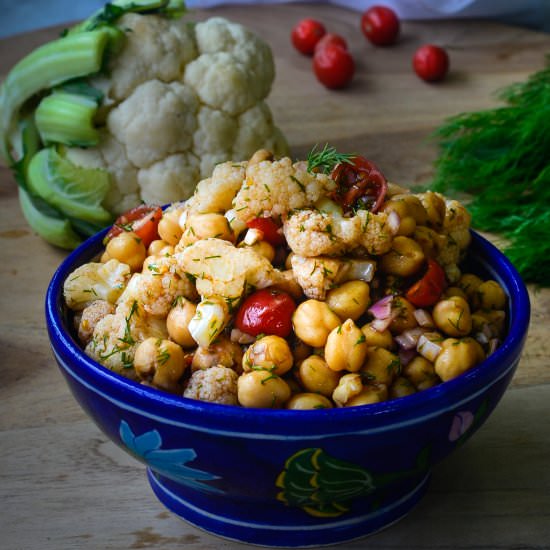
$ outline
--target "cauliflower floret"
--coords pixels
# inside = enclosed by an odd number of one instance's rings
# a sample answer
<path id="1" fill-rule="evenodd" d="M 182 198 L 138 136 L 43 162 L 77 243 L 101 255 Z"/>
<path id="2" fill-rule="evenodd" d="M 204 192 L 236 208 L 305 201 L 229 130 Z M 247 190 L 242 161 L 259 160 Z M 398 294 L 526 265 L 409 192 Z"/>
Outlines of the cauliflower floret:
<path id="1" fill-rule="evenodd" d="M 370 255 L 381 255 L 387 253 L 391 248 L 394 236 L 398 228 L 392 228 L 388 221 L 388 214 L 384 212 L 374 214 L 368 211 L 362 210 L 358 210 L 357 215 L 360 221 L 361 231 L 359 243 Z"/>
<path id="2" fill-rule="evenodd" d="M 148 315 L 138 301 L 124 302 L 118 305 L 114 314 L 109 314 L 102 318 L 96 325 L 91 339 L 85 349 L 86 354 L 108 368 L 127 377 L 134 379 L 133 359 L 137 345 L 148 337 L 167 338 L 166 324 L 163 320 L 155 319 Z"/>
<path id="3" fill-rule="evenodd" d="M 259 216 L 285 217 L 290 211 L 310 206 L 315 203 L 318 199 L 334 189 L 335 183 L 327 175 L 307 172 L 307 164 L 303 162 L 293 163 L 288 156 L 276 161 L 263 161 L 247 165 L 245 182 L 237 194 L 234 201 L 234 209 L 239 219 L 245 222 Z"/>
<path id="4" fill-rule="evenodd" d="M 182 152 L 191 147 L 193 134 L 197 125 L 196 115 L 199 104 L 193 89 L 178 82 L 165 83 L 158 80 L 150 80 L 138 86 L 128 98 L 111 111 L 107 122 L 109 130 L 119 142 L 125 145 L 127 158 L 136 166 L 142 168 L 147 167 L 171 154 Z"/>
<path id="5" fill-rule="evenodd" d="M 396 231 L 388 222 L 388 215 L 383 212 L 375 214 L 361 209 L 355 216 L 345 217 L 332 207 L 329 211 L 321 210 L 301 210 L 293 214 L 285 221 L 283 228 L 287 242 L 293 252 L 302 256 L 313 257 L 324 255 L 335 256 L 342 255 L 361 246 L 371 255 L 380 255 L 389 251 Z"/>
<path id="6" fill-rule="evenodd" d="M 109 314 L 113 314 L 115 311 L 115 306 L 111 303 L 104 300 L 96 300 L 92 302 L 83 310 L 79 320 L 77 330 L 79 339 L 83 344 L 87 344 L 91 340 L 95 327 L 99 321 Z"/>
<path id="7" fill-rule="evenodd" d="M 77 311 L 82 310 L 95 300 L 101 299 L 111 303 L 115 303 L 125 288 L 130 278 L 131 274 L 129 266 L 115 259 L 111 259 L 105 263 L 93 262 L 87 263 L 80 266 L 68 276 L 64 283 L 64 299 L 69 308 Z"/>
<path id="8" fill-rule="evenodd" d="M 207 106 L 203 106 L 199 109 L 197 117 L 198 125 L 193 137 L 193 149 L 197 155 L 201 156 L 206 155 L 224 155 L 227 159 L 231 152 L 233 142 L 235 142 L 238 130 L 238 119 L 220 110 L 213 109 Z M 209 175 L 213 170 L 209 170 Z"/>
<path id="9" fill-rule="evenodd" d="M 308 209 L 295 212 L 283 223 L 283 230 L 288 244 L 292 251 L 301 256 L 314 257 L 323 255 L 334 256 L 341 255 L 353 247 L 353 242 L 357 240 L 360 232 L 360 227 L 356 218 L 347 218 L 344 233 L 345 240 L 339 230 L 341 226 L 340 219 L 328 213 Z"/>
<path id="10" fill-rule="evenodd" d="M 197 51 L 192 29 L 184 21 L 177 21 L 151 15 L 145 16 L 137 14 L 126 14 L 120 20 L 118 25 L 126 34 L 125 43 L 121 51 L 111 58 L 109 68 L 111 77 L 109 81 L 111 85 L 110 95 L 118 100 L 124 99 L 140 84 L 150 80 L 157 79 L 166 82 L 177 80 L 181 77 L 184 65 L 196 57 Z"/>
<path id="11" fill-rule="evenodd" d="M 164 204 L 170 201 L 170 197 L 179 197 L 183 200 L 189 197 L 194 191 L 196 182 L 199 178 L 199 161 L 193 153 L 180 153 L 165 158 L 138 172 L 138 181 L 141 192 L 141 196 L 144 201 L 151 204 Z"/>
<path id="12" fill-rule="evenodd" d="M 235 160 L 248 159 L 258 148 L 258 143 L 263 143 L 265 148 L 272 152 L 277 158 L 285 155 L 288 149 L 288 145 L 284 136 L 278 128 L 274 126 L 272 114 L 268 106 L 262 101 L 240 115 L 238 119 L 237 132 L 233 141 L 232 156 Z"/>
<path id="13" fill-rule="evenodd" d="M 233 369 L 219 365 L 195 371 L 191 376 L 183 393 L 184 397 L 208 402 L 232 405 L 237 405 L 237 385 L 238 375 Z"/>
<path id="14" fill-rule="evenodd" d="M 179 272 L 183 275 L 188 274 L 195 278 L 197 290 L 202 297 L 220 296 L 232 300 L 240 297 L 251 287 L 259 289 L 274 285 L 285 280 L 284 276 L 278 270 L 274 268 L 269 260 L 251 248 L 238 248 L 229 242 L 221 239 L 211 238 L 195 242 L 175 254 Z"/>
<path id="15" fill-rule="evenodd" d="M 231 209 L 233 199 L 242 185 L 245 177 L 245 163 L 225 162 L 215 167 L 210 178 L 202 180 L 198 183 L 193 196 L 189 198 L 185 205 L 185 209 L 190 213 L 223 213 Z"/>

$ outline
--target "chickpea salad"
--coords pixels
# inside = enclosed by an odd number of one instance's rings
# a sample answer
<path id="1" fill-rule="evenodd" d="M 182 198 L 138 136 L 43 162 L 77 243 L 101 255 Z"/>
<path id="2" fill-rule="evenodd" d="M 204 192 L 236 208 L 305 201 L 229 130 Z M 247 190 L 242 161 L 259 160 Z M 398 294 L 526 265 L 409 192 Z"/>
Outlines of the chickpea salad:
<path id="1" fill-rule="evenodd" d="M 388 181 L 374 164 L 363 156 L 342 154 L 329 146 L 311 151 L 307 160 L 275 159 L 268 150 L 259 150 L 247 161 L 217 164 L 210 177 L 199 182 L 192 197 L 165 207 L 142 205 L 121 216 L 106 235 L 103 254 L 73 271 L 64 283 L 64 300 L 73 315 L 75 331 L 87 355 L 118 374 L 157 389 L 208 402 L 259 408 L 312 409 L 366 405 L 412 394 L 453 379 L 481 362 L 496 349 L 505 335 L 507 296 L 499 284 L 460 269 L 470 242 L 470 215 L 461 203 L 430 191 L 416 194 Z"/>

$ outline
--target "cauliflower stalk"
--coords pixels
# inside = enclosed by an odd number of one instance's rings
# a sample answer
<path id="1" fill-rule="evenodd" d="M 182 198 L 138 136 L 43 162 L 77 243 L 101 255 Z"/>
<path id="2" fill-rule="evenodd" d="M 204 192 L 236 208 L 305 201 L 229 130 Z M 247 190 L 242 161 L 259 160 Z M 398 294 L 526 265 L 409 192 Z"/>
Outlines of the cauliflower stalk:
<path id="1" fill-rule="evenodd" d="M 286 141 L 274 122 L 266 100 L 275 77 L 271 47 L 246 27 L 217 16 L 194 24 L 178 17 L 185 11 L 183 1 L 146 1 L 116 0 L 60 38 L 37 49 L 15 66 L 0 89 L 0 151 L 20 182 L 21 208 L 31 227 L 50 243 L 69 249 L 110 222 L 113 217 L 142 202 L 163 204 L 190 197 L 198 181 L 210 175 L 215 165 L 228 160 L 246 160 L 259 148 L 265 147 L 282 156 L 287 151 Z"/>

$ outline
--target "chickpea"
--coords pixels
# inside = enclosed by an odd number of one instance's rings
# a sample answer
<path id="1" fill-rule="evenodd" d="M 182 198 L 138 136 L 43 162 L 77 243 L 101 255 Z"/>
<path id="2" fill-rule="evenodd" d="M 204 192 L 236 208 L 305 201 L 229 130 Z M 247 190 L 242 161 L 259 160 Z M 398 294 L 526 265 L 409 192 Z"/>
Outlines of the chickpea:
<path id="1" fill-rule="evenodd" d="M 274 374 L 264 369 L 259 369 L 244 373 L 238 379 L 238 400 L 241 406 L 251 408 L 282 408 L 291 396 L 291 391 L 289 386 L 286 381 Z"/>
<path id="2" fill-rule="evenodd" d="M 332 402 L 325 396 L 313 393 L 299 393 L 292 396 L 286 404 L 286 409 L 303 410 L 334 408 Z"/>
<path id="3" fill-rule="evenodd" d="M 425 256 L 421 246 L 411 238 L 403 236 L 398 236 L 393 239 L 391 250 L 380 257 L 379 265 L 382 272 L 404 277 L 411 276 L 421 268 L 425 260 Z"/>
<path id="4" fill-rule="evenodd" d="M 133 272 L 141 270 L 144 261 L 146 257 L 146 249 L 142 241 L 137 234 L 131 231 L 124 231 L 111 239 L 108 243 L 105 250 L 108 256 L 128 265 Z"/>
<path id="5" fill-rule="evenodd" d="M 196 311 L 196 304 L 182 296 L 177 298 L 175 306 L 171 308 L 166 319 L 166 324 L 169 337 L 184 348 L 192 348 L 196 346 L 196 342 L 192 337 L 188 329 L 188 325 L 190 321 L 194 316 Z"/>
<path id="6" fill-rule="evenodd" d="M 397 201 L 394 196 L 393 198 L 385 202 L 381 210 L 386 213 L 395 212 L 399 217 L 400 222 L 398 232 L 397 230 L 397 235 L 408 236 L 414 233 L 416 226 L 416 221 L 410 214 L 407 205 L 404 201 L 398 200 Z"/>
<path id="7" fill-rule="evenodd" d="M 370 382 L 382 383 L 389 386 L 401 372 L 401 366 L 399 358 L 397 355 L 384 348 L 369 348 L 368 355 L 366 361 L 360 372 L 364 379 Z"/>
<path id="8" fill-rule="evenodd" d="M 330 309 L 343 319 L 349 318 L 355 321 L 364 314 L 368 307 L 370 302 L 370 289 L 368 284 L 361 280 L 352 280 L 330 290 L 327 294 L 326 301 Z"/>
<path id="9" fill-rule="evenodd" d="M 467 371 L 482 361 L 485 357 L 484 351 L 479 343 L 472 338 L 467 337 L 459 340 L 454 338 L 445 339 L 442 343 L 442 350 L 437 357 L 435 361 L 434 367 L 437 374 L 444 382 L 452 379 Z"/>
<path id="10" fill-rule="evenodd" d="M 467 301 L 467 296 L 463 289 L 457 286 L 451 286 L 446 289 L 443 294 L 444 299 L 445 298 L 449 298 L 457 296 L 462 298 Z"/>
<path id="11" fill-rule="evenodd" d="M 461 288 L 465 293 L 469 301 L 473 306 L 477 307 L 477 304 L 475 302 L 477 299 L 477 291 L 479 287 L 483 282 L 481 278 L 473 274 L 466 273 L 462 274 L 457 283 L 457 286 Z"/>
<path id="12" fill-rule="evenodd" d="M 413 394 L 417 392 L 416 388 L 409 379 L 403 376 L 399 376 L 393 382 L 389 389 L 389 397 L 392 399 L 398 398 Z"/>
<path id="13" fill-rule="evenodd" d="M 410 302 L 404 298 L 395 296 L 393 299 L 392 309 L 398 311 L 397 316 L 390 322 L 389 329 L 392 334 L 399 334 L 407 330 L 417 327 L 418 323 L 414 314 L 416 307 Z"/>
<path id="14" fill-rule="evenodd" d="M 272 263 L 275 258 L 275 248 L 271 244 L 264 240 L 260 240 L 249 247 L 262 256 L 266 258 Z"/>
<path id="15" fill-rule="evenodd" d="M 191 365 L 192 371 L 203 369 L 218 365 L 230 368 L 239 373 L 243 372 L 241 367 L 243 355 L 242 349 L 238 343 L 232 341 L 224 335 L 220 335 L 216 340 L 207 347 L 198 346 L 194 353 Z"/>
<path id="16" fill-rule="evenodd" d="M 333 329 L 328 336 L 324 351 L 325 360 L 330 369 L 337 371 L 345 370 L 355 372 L 360 369 L 367 355 L 368 349 L 365 336 L 353 320 L 347 319 L 343 324 Z"/>
<path id="17" fill-rule="evenodd" d="M 294 252 L 290 252 L 286 257 L 284 264 L 285 269 L 290 270 L 292 269 L 292 257 L 296 255 L 295 254 Z"/>
<path id="18" fill-rule="evenodd" d="M 408 213 L 411 217 L 412 216 L 418 225 L 425 225 L 428 220 L 428 214 L 425 208 L 419 198 L 415 194 L 409 193 L 405 193 L 392 196 L 392 200 L 396 201 L 400 201 L 406 204 Z"/>
<path id="19" fill-rule="evenodd" d="M 394 344 L 392 335 L 389 329 L 382 331 L 378 331 L 373 327 L 371 323 L 366 323 L 361 329 L 365 336 L 366 342 L 368 347 L 379 347 L 383 348 L 388 349 L 392 348 Z"/>
<path id="20" fill-rule="evenodd" d="M 363 387 L 362 391 L 357 395 L 348 400 L 345 406 L 361 406 L 386 401 L 388 398 L 388 387 L 384 384 L 371 384 L 369 383 Z"/>
<path id="21" fill-rule="evenodd" d="M 290 370 L 293 364 L 293 356 L 288 343 L 284 338 L 276 335 L 268 335 L 257 340 L 248 347 L 243 357 L 242 364 L 244 372 L 248 372 L 258 367 L 261 367 L 274 374 L 281 376 Z"/>
<path id="22" fill-rule="evenodd" d="M 312 354 L 312 348 L 297 338 L 292 340 L 290 347 L 292 351 L 294 360 L 294 364 L 298 364 L 308 357 Z"/>
<path id="23" fill-rule="evenodd" d="M 440 301 L 434 306 L 432 314 L 434 322 L 437 328 L 449 336 L 464 336 L 470 333 L 472 328 L 472 322 L 470 308 L 467 301 L 457 296 Z"/>
<path id="24" fill-rule="evenodd" d="M 251 156 L 247 164 L 248 166 L 259 163 L 266 160 L 271 161 L 274 157 L 272 152 L 266 149 L 259 149 Z"/>
<path id="25" fill-rule="evenodd" d="M 179 223 L 179 219 L 182 212 L 181 207 L 164 211 L 163 215 L 158 225 L 157 231 L 162 240 L 169 244 L 174 246 L 178 244 L 182 236 L 183 231 Z"/>
<path id="26" fill-rule="evenodd" d="M 363 389 L 362 376 L 357 373 L 350 373 L 342 376 L 339 381 L 338 385 L 334 390 L 332 394 L 332 399 L 337 406 L 342 407 L 346 405 L 352 398 L 360 394 Z"/>
<path id="27" fill-rule="evenodd" d="M 437 385 L 440 381 L 436 373 L 435 374 L 434 364 L 421 356 L 416 356 L 405 366 L 404 366 L 402 371 L 404 376 L 413 384 L 418 391 L 421 391 Z"/>
<path id="28" fill-rule="evenodd" d="M 427 226 L 417 225 L 416 229 L 413 235 L 413 239 L 420 245 L 426 257 L 433 258 L 437 257 L 446 242 L 446 238 Z"/>
<path id="29" fill-rule="evenodd" d="M 418 196 L 427 213 L 427 225 L 428 225 L 437 229 L 441 228 L 445 217 L 446 209 L 445 200 L 441 194 L 430 191 L 424 193 L 420 193 Z"/>
<path id="30" fill-rule="evenodd" d="M 493 310 L 503 310 L 506 304 L 506 294 L 500 285 L 495 280 L 489 280 L 480 284 L 477 289 L 477 294 L 479 301 L 479 305 L 482 309 Z"/>
<path id="31" fill-rule="evenodd" d="M 317 355 L 311 355 L 300 363 L 298 370 L 298 376 L 301 383 L 305 390 L 323 395 L 329 398 L 337 386 L 342 374 L 331 369 L 323 358 Z"/>
<path id="32" fill-rule="evenodd" d="M 490 325 L 495 328 L 496 334 L 502 336 L 505 330 L 506 316 L 506 312 L 502 310 L 493 309 L 486 312 L 486 316 L 489 321 Z"/>
<path id="33" fill-rule="evenodd" d="M 226 217 L 222 214 L 218 213 L 207 213 L 205 214 L 196 214 L 187 216 L 182 228 L 181 245 L 185 246 L 203 239 L 212 238 L 217 238 L 233 242 L 235 241 L 235 236 Z"/>
<path id="34" fill-rule="evenodd" d="M 312 299 L 309 299 L 298 305 L 292 317 L 292 323 L 296 336 L 308 345 L 315 347 L 323 347 L 326 343 L 329 333 L 341 323 L 340 318 L 329 308 L 328 303 Z"/>
<path id="35" fill-rule="evenodd" d="M 146 339 L 137 346 L 134 357 L 134 367 L 136 372 L 141 379 L 152 382 L 154 386 L 168 391 L 175 392 L 179 390 L 179 382 L 187 366 L 182 348 L 176 343 L 166 339 L 150 337 Z"/>
<path id="36" fill-rule="evenodd" d="M 148 256 L 166 256 L 174 254 L 174 246 L 170 245 L 161 239 L 158 239 L 151 242 L 147 250 Z"/>
<path id="37" fill-rule="evenodd" d="M 107 252 L 105 250 L 100 257 L 100 262 L 103 263 L 107 263 L 111 258 Z"/>

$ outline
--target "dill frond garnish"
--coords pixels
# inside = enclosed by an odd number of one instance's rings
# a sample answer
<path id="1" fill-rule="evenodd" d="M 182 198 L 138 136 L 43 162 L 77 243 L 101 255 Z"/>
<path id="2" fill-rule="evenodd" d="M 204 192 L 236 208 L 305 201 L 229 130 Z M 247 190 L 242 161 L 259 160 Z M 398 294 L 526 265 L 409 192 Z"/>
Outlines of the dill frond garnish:
<path id="1" fill-rule="evenodd" d="M 439 146 L 439 155 L 435 165 L 436 173 L 431 189 L 447 194 L 459 194 L 471 213 L 474 228 L 499 234 L 505 239 L 504 251 L 526 281 L 550 287 L 550 56 L 547 56 L 545 68 L 529 76 L 526 81 L 514 84 L 500 91 L 496 97 L 505 104 L 496 108 L 460 114 L 447 120 L 434 134 Z"/>
<path id="2" fill-rule="evenodd" d="M 337 164 L 344 163 L 353 164 L 352 159 L 358 155 L 354 154 L 350 154 L 338 153 L 335 148 L 325 144 L 322 150 L 317 150 L 317 145 L 314 146 L 308 154 L 307 159 L 307 171 L 311 173 L 315 171 L 328 175 Z"/>

